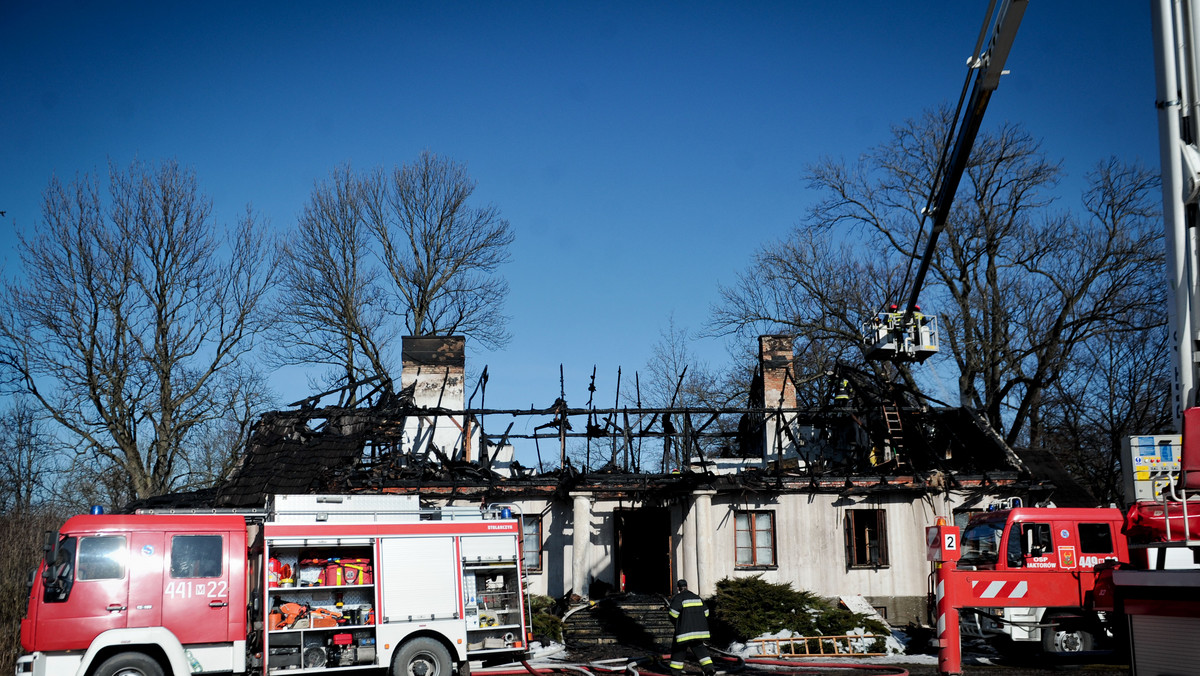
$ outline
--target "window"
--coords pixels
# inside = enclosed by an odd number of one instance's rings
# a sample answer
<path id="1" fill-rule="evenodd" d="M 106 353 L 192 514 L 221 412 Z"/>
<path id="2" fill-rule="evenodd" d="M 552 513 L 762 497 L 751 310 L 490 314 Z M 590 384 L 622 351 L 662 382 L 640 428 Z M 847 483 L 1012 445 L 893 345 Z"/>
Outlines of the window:
<path id="1" fill-rule="evenodd" d="M 223 538 L 219 535 L 195 535 L 183 536 L 177 535 L 172 537 L 170 569 L 172 578 L 215 578 L 222 576 Z"/>
<path id="2" fill-rule="evenodd" d="M 767 567 L 776 565 L 773 511 L 737 511 L 735 515 L 735 546 L 737 567 Z"/>
<path id="3" fill-rule="evenodd" d="M 523 516 L 523 529 L 521 546 L 523 555 L 523 566 L 527 572 L 540 572 L 542 568 L 542 538 L 541 533 L 542 517 L 536 516 Z"/>
<path id="4" fill-rule="evenodd" d="M 978 522 L 962 531 L 960 566 L 976 566 L 996 563 L 999 555 L 999 548 L 1004 526 L 1004 521 L 984 521 Z"/>
<path id="5" fill-rule="evenodd" d="M 1080 551 L 1084 554 L 1109 554 L 1113 552 L 1113 541 L 1109 523 L 1080 523 L 1079 528 Z"/>
<path id="6" fill-rule="evenodd" d="M 1022 538 L 1022 553 L 1026 556 L 1038 557 L 1047 556 L 1053 549 L 1050 524 L 1046 523 L 1020 523 Z"/>
<path id="7" fill-rule="evenodd" d="M 65 602 L 69 597 L 70 592 L 74 579 L 74 571 L 76 544 L 76 537 L 66 537 L 59 541 L 55 561 L 49 561 L 43 574 L 44 588 L 43 600 L 47 603 Z"/>
<path id="8" fill-rule="evenodd" d="M 846 512 L 845 531 L 848 563 L 850 567 L 882 567 L 888 565 L 888 554 L 886 524 L 886 511 L 878 509 L 851 509 Z"/>
<path id="9" fill-rule="evenodd" d="M 81 538 L 78 563 L 78 580 L 120 579 L 124 577 L 124 570 L 126 550 L 126 540 L 124 536 L 98 536 Z"/>

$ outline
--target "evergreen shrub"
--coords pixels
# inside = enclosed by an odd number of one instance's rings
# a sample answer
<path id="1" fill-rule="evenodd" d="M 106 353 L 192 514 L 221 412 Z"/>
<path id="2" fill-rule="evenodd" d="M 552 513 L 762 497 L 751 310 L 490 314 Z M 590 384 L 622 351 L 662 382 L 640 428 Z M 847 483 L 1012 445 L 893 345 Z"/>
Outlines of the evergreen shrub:
<path id="1" fill-rule="evenodd" d="M 808 591 L 796 590 L 788 583 L 773 583 L 763 580 L 761 574 L 748 577 L 723 579 L 717 582 L 715 595 L 709 604 L 713 609 L 711 628 L 715 640 L 726 644 L 735 641 L 744 642 L 755 637 L 787 630 L 802 636 L 840 636 L 853 629 L 864 628 L 867 633 L 883 636 L 889 635 L 890 631 L 883 623 L 859 613 L 854 613 Z M 876 639 L 873 651 L 883 651 L 884 638 Z M 809 647 L 816 653 L 815 643 Z"/>
<path id="2" fill-rule="evenodd" d="M 530 595 L 531 620 L 530 625 L 535 636 L 557 642 L 563 642 L 563 620 L 552 613 L 555 602 L 551 597 L 539 595 Z"/>

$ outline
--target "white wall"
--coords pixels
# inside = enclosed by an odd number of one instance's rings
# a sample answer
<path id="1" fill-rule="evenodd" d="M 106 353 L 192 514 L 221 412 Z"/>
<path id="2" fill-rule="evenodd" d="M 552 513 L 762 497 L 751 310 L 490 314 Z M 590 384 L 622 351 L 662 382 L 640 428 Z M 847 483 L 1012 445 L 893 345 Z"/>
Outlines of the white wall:
<path id="1" fill-rule="evenodd" d="M 964 501 L 961 495 L 922 497 L 899 494 L 890 495 L 841 497 L 835 494 L 802 493 L 763 497 L 740 498 L 724 494 L 712 495 L 709 522 L 712 533 L 697 532 L 698 517 L 694 504 L 671 507 L 672 573 L 690 580 L 702 595 L 712 594 L 717 580 L 761 575 L 768 582 L 783 583 L 826 597 L 861 594 L 884 605 L 889 598 L 909 598 L 911 607 L 926 595 L 930 566 L 925 553 L 925 529 L 939 516 L 952 517 L 953 509 Z M 586 549 L 582 561 L 583 581 L 574 580 L 575 528 L 572 500 L 527 499 L 515 502 L 524 514 L 542 516 L 542 570 L 528 573 L 530 593 L 559 597 L 568 590 L 585 597 L 593 580 L 615 583 L 615 510 L 639 508 L 641 502 L 588 498 L 589 510 L 584 541 Z M 877 569 L 848 567 L 845 543 L 845 522 L 847 509 L 885 509 L 887 516 L 888 566 Z M 775 513 L 776 566 L 762 569 L 744 569 L 735 567 L 735 510 L 767 510 Z M 704 575 L 697 574 L 697 560 L 703 558 L 710 562 Z M 698 555 L 699 547 L 709 548 Z"/>

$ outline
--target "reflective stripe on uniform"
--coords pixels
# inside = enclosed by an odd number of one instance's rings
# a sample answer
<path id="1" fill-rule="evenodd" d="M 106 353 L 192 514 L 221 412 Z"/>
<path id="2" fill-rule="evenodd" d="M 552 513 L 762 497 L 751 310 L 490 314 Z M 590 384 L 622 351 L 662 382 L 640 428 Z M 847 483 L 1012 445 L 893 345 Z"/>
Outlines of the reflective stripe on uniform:
<path id="1" fill-rule="evenodd" d="M 691 607 L 699 607 L 704 605 L 703 601 L 699 599 L 695 599 L 691 600 L 686 600 L 681 603 L 684 608 Z"/>
<path id="2" fill-rule="evenodd" d="M 680 662 L 671 661 L 669 664 L 670 668 L 678 670 L 683 670 L 684 664 Z"/>
<path id="3" fill-rule="evenodd" d="M 712 658 L 710 657 L 705 657 L 699 661 L 702 666 L 707 666 L 712 664 L 713 662 Z"/>
<path id="4" fill-rule="evenodd" d="M 680 612 L 674 609 L 670 609 L 669 611 L 669 615 L 673 618 L 678 618 Z"/>
<path id="5" fill-rule="evenodd" d="M 710 635 L 708 631 L 704 631 L 690 632 L 676 635 L 675 638 L 679 642 L 703 639 L 709 639 Z"/>

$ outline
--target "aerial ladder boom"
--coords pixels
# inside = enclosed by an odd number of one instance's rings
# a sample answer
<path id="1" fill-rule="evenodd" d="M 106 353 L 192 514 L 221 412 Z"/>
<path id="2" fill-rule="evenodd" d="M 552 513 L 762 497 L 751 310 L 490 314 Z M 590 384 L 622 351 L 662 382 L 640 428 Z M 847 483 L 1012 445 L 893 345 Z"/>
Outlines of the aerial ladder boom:
<path id="1" fill-rule="evenodd" d="M 923 216 L 933 216 L 930 233 L 904 309 L 894 305 L 865 323 L 863 329 L 868 358 L 889 360 L 921 362 L 938 352 L 938 337 L 936 317 L 922 314 L 919 309 L 918 298 L 928 272 L 939 236 L 945 228 L 956 192 L 966 167 L 991 96 L 997 87 L 1029 0 L 1008 0 L 999 9 L 988 48 L 980 54 L 980 49 L 996 3 L 989 7 L 988 19 L 969 65 L 976 72 L 969 99 L 957 127 L 958 132 L 943 171 Z"/>
<path id="2" fill-rule="evenodd" d="M 1153 21 L 1156 76 L 1156 106 L 1158 114 L 1169 302 L 1169 322 L 1176 361 L 1173 407 L 1177 427 L 1183 432 L 1182 483 L 1185 489 L 1200 489 L 1200 428 L 1200 410 L 1196 410 L 1198 373 L 1197 320 L 1200 315 L 1200 282 L 1197 278 L 1198 250 L 1196 228 L 1200 219 L 1200 150 L 1196 147 L 1200 134 L 1200 85 L 1196 54 L 1197 17 L 1191 2 L 1184 0 L 1158 0 L 1153 7 Z"/>

